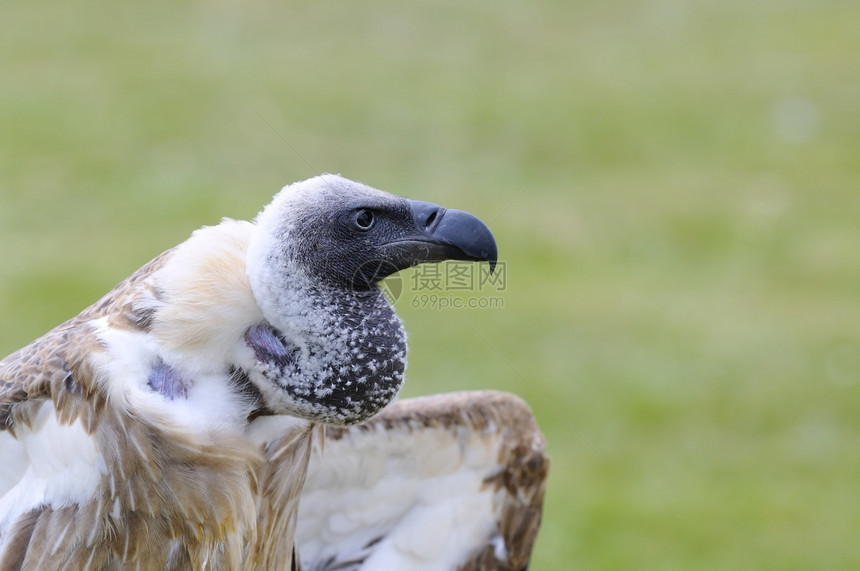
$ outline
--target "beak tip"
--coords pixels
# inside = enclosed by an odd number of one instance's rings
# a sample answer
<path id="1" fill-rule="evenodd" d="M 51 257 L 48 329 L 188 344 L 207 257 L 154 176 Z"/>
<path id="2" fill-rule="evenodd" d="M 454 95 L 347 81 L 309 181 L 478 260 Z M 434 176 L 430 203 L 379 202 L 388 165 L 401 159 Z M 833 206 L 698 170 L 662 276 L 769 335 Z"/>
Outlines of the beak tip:
<path id="1" fill-rule="evenodd" d="M 493 275 L 496 269 L 498 262 L 498 254 L 497 250 L 495 246 L 495 242 L 493 239 L 492 248 L 488 252 L 484 253 L 482 252 L 483 256 L 483 260 L 489 264 L 490 275 Z"/>

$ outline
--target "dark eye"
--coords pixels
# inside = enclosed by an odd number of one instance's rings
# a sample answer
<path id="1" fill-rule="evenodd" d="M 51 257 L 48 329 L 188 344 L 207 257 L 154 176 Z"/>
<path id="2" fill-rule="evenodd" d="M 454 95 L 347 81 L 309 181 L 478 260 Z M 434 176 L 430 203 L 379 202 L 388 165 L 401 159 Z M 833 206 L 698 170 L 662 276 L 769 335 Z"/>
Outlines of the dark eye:
<path id="1" fill-rule="evenodd" d="M 373 211 L 366 209 L 361 209 L 356 212 L 354 216 L 354 225 L 358 230 L 365 231 L 369 230 L 373 226 L 375 219 Z"/>

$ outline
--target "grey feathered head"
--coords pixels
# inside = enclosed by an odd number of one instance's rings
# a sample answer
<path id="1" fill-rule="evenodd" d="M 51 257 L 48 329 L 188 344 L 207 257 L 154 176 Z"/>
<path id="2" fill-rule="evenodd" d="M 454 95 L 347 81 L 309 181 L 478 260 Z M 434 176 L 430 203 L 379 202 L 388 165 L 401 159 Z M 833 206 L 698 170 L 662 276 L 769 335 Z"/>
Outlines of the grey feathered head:
<path id="1" fill-rule="evenodd" d="M 405 367 L 405 335 L 402 325 L 377 284 L 390 274 L 421 263 L 452 259 L 496 262 L 497 253 L 494 238 L 485 224 L 471 214 L 393 195 L 334 175 L 323 175 L 285 187 L 258 216 L 257 229 L 249 246 L 247 269 L 252 289 L 267 322 L 250 329 L 245 341 L 255 350 L 258 371 L 279 390 L 266 396 L 290 414 L 317 421 L 349 425 L 368 418 L 394 399 L 402 384 Z"/>

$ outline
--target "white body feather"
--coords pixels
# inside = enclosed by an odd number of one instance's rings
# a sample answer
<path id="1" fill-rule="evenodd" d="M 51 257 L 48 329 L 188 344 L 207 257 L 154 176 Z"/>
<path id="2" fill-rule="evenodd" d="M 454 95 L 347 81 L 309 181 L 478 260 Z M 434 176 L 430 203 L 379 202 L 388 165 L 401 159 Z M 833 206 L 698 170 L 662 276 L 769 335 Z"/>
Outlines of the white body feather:
<path id="1" fill-rule="evenodd" d="M 45 402 L 38 413 L 32 427 L 22 430 L 16 439 L 7 433 L 0 431 L 0 457 L 3 465 L 0 482 L 0 553 L 2 553 L 2 532 L 8 524 L 29 511 L 43 505 L 59 508 L 69 505 L 84 503 L 92 499 L 102 476 L 106 473 L 106 467 L 94 440 L 78 422 L 71 425 L 59 425 L 54 407 L 50 402 Z"/>
<path id="2" fill-rule="evenodd" d="M 497 444 L 479 434 L 470 434 L 464 429 L 452 432 L 444 428 L 427 428 L 416 432 L 408 430 L 385 430 L 378 426 L 370 433 L 361 433 L 361 437 L 327 441 L 321 457 L 312 457 L 299 511 L 298 543 L 303 561 L 309 569 L 314 569 L 314 562 L 333 558 L 349 560 L 364 553 L 368 544 L 373 544 L 372 553 L 359 568 L 369 570 L 406 569 L 420 571 L 441 571 L 453 569 L 493 535 L 500 508 L 493 505 L 494 490 L 483 485 L 484 480 L 499 470 Z"/>
<path id="3" fill-rule="evenodd" d="M 522 498 L 511 498 L 505 485 L 499 485 L 499 477 L 515 483 L 525 466 L 535 461 L 537 476 L 546 475 L 542 441 L 524 402 L 503 393 L 459 393 L 396 402 L 366 425 L 347 429 L 329 429 L 324 448 L 312 457 L 302 495 L 296 539 L 304 567 L 312 571 L 331 569 L 378 571 L 393 569 L 436 571 L 458 569 L 488 549 L 499 563 L 508 560 L 508 541 L 518 534 L 505 527 L 511 505 L 523 503 L 528 511 L 533 501 L 542 501 L 542 477 L 523 479 Z M 526 518 L 524 530 L 537 523 Z M 518 504 L 515 511 L 525 511 Z"/>

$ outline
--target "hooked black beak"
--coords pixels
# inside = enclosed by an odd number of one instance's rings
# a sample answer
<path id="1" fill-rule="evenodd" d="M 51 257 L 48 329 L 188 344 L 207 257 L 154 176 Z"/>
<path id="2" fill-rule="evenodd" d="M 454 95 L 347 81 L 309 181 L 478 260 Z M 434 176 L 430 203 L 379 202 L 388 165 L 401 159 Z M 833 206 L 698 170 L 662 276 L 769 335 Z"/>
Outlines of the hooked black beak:
<path id="1" fill-rule="evenodd" d="M 413 211 L 413 218 L 420 237 L 419 241 L 426 241 L 433 246 L 428 253 L 428 258 L 421 262 L 438 262 L 446 260 L 485 261 L 489 263 L 491 274 L 494 270 L 497 262 L 497 248 L 495 240 L 489 228 L 478 218 L 467 212 L 456 210 L 449 210 L 431 203 L 419 201 L 409 201 Z"/>
<path id="2" fill-rule="evenodd" d="M 480 219 L 464 211 L 446 209 L 438 205 L 421 201 L 409 200 L 415 229 L 384 246 L 387 260 L 399 270 L 423 263 L 451 260 L 474 261 L 485 261 L 489 263 L 491 274 L 494 270 L 497 262 L 497 248 L 495 240 L 489 228 Z"/>

